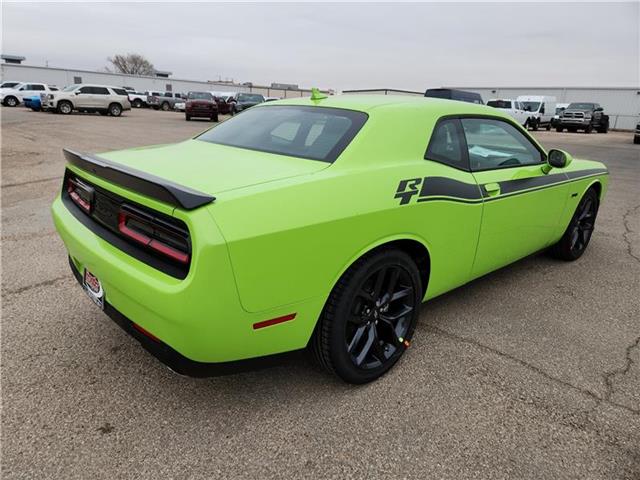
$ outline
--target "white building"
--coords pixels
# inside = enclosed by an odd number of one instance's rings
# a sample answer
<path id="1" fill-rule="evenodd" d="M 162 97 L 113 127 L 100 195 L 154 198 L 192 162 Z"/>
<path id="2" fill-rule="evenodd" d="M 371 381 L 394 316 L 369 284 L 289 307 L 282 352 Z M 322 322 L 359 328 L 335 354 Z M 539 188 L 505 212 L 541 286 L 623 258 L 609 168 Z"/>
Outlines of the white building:
<path id="1" fill-rule="evenodd" d="M 218 82 L 200 81 L 170 78 L 171 72 L 163 71 L 158 71 L 156 76 L 141 76 L 84 70 L 24 65 L 17 63 L 2 63 L 0 67 L 0 81 L 36 82 L 48 84 L 62 88 L 67 85 L 85 83 L 91 83 L 133 88 L 137 91 L 167 91 L 179 93 L 185 93 L 189 91 L 214 91 L 259 93 L 265 96 L 284 98 L 309 96 L 311 91 L 307 89 L 275 88 L 267 86 L 242 85 L 225 82 Z"/>
<path id="2" fill-rule="evenodd" d="M 496 98 L 515 98 L 520 95 L 542 95 L 555 96 L 558 103 L 585 102 L 595 102 L 601 105 L 610 118 L 610 127 L 614 129 L 633 130 L 640 119 L 640 86 L 636 87 L 467 87 L 447 86 L 446 88 L 456 89 L 480 93 L 484 101 Z M 417 95 L 422 96 L 424 92 L 398 90 L 394 89 L 370 89 L 368 90 L 347 90 L 342 93 L 372 93 Z"/>

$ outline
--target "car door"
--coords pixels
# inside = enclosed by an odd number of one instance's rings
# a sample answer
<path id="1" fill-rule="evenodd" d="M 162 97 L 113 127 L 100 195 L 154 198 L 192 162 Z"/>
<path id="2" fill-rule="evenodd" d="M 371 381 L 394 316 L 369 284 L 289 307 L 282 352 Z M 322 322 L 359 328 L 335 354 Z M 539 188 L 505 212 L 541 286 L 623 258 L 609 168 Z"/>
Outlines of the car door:
<path id="1" fill-rule="evenodd" d="M 88 86 L 83 86 L 75 91 L 75 108 L 93 108 L 93 91 L 92 87 Z"/>
<path id="2" fill-rule="evenodd" d="M 479 118 L 469 117 L 461 119 L 466 142 L 470 168 L 483 196 L 482 224 L 473 269 L 473 276 L 477 277 L 537 251 L 549 245 L 557 228 L 558 221 L 565 207 L 568 193 L 566 174 L 552 170 L 546 175 L 542 168 L 546 163 L 546 154 L 526 133 L 505 119 L 486 117 Z"/>
<path id="3" fill-rule="evenodd" d="M 94 108 L 107 109 L 111 101 L 111 94 L 108 88 L 104 87 L 92 87 L 92 104 Z"/>

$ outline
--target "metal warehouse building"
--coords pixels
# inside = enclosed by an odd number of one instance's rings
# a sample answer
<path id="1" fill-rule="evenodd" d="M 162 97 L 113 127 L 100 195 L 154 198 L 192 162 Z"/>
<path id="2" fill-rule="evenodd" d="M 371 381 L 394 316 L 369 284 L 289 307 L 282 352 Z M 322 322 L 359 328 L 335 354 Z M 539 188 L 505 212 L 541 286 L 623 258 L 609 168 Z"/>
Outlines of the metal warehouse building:
<path id="1" fill-rule="evenodd" d="M 636 87 L 445 87 L 480 93 L 484 101 L 496 98 L 515 98 L 521 95 L 542 95 L 555 96 L 558 103 L 583 102 L 594 102 L 599 103 L 610 117 L 610 127 L 616 129 L 633 130 L 640 119 L 640 86 Z M 373 93 L 423 95 L 423 92 L 389 89 L 370 89 L 368 90 L 347 90 L 342 93 Z"/>
<path id="2" fill-rule="evenodd" d="M 241 85 L 225 82 L 211 82 L 168 78 L 171 72 L 158 71 L 155 76 L 142 76 L 84 70 L 24 65 L 13 63 L 2 63 L 0 67 L 0 78 L 5 81 L 37 82 L 62 87 L 73 84 L 88 83 L 130 87 L 138 91 L 155 90 L 185 93 L 192 90 L 205 91 L 248 92 L 283 98 L 309 96 L 310 90 L 297 88 L 293 86 L 281 85 L 277 88 L 266 86 Z"/>

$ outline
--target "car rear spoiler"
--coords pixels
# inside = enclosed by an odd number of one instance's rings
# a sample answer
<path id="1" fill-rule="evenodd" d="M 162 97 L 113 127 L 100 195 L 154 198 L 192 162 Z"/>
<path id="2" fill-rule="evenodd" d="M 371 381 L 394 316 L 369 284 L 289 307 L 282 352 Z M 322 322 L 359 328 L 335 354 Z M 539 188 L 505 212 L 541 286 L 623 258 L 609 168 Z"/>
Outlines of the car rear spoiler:
<path id="1" fill-rule="evenodd" d="M 79 153 L 68 149 L 63 149 L 64 156 L 69 163 L 110 182 L 174 206 L 189 210 L 195 209 L 214 201 L 215 197 L 172 182 L 168 180 L 92 155 Z"/>

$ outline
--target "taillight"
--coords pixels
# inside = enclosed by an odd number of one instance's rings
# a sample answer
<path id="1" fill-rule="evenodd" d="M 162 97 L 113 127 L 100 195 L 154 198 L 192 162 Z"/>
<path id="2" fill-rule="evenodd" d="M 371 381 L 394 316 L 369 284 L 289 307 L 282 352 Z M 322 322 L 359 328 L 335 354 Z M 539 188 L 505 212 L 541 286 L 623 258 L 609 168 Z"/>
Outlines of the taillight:
<path id="1" fill-rule="evenodd" d="M 69 177 L 67 180 L 67 191 L 70 197 L 75 204 L 88 214 L 91 214 L 92 202 L 94 193 L 94 189 L 76 179 Z"/>
<path id="2" fill-rule="evenodd" d="M 185 232 L 159 219 L 150 216 L 129 207 L 122 207 L 119 213 L 118 220 L 118 229 L 120 233 L 126 237 L 182 264 L 188 264 L 190 258 L 189 253 L 189 244 Z"/>

